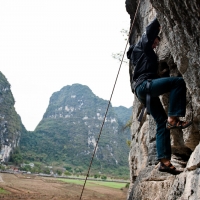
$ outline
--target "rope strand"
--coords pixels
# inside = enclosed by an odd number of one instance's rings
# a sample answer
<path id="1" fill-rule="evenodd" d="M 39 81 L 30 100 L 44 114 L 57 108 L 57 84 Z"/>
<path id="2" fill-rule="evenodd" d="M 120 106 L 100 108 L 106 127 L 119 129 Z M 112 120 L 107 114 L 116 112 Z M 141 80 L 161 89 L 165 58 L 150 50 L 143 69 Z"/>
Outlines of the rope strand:
<path id="1" fill-rule="evenodd" d="M 80 197 L 80 200 L 81 200 L 83 193 L 86 183 L 87 179 L 89 175 L 90 170 L 94 157 L 95 154 L 97 149 L 98 144 L 102 131 L 105 121 L 110 105 L 111 101 L 114 91 L 117 81 L 120 71 L 123 61 L 124 57 L 128 44 L 129 40 L 134 24 L 138 10 L 140 3 L 141 0 L 139 0 L 135 14 L 134 19 L 131 26 L 128 37 L 124 52 L 121 60 L 119 68 L 115 81 L 112 91 L 109 102 L 108 103 L 108 104 L 104 118 L 102 124 L 98 137 L 97 142 L 96 140 L 96 145 L 94 150 L 93 153 L 90 163 L 87 174 L 85 180 L 82 190 Z"/>

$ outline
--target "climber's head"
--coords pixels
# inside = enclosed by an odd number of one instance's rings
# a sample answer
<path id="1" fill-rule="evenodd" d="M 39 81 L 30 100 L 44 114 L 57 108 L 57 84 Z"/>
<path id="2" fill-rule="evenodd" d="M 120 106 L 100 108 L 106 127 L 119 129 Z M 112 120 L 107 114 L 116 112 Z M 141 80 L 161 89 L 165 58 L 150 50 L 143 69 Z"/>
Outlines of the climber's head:
<path id="1" fill-rule="evenodd" d="M 158 36 L 157 35 L 152 45 L 153 50 L 154 49 L 158 46 L 160 41 L 160 37 Z"/>

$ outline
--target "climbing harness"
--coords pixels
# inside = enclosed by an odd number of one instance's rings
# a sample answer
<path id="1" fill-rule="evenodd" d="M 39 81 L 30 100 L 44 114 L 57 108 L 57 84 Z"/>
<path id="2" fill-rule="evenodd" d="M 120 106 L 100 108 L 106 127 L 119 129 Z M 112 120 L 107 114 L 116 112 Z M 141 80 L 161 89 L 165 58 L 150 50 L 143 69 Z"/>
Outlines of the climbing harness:
<path id="1" fill-rule="evenodd" d="M 152 80 L 151 79 L 147 79 L 146 92 L 147 90 L 146 98 L 146 102 L 147 114 L 150 115 L 150 102 L 151 98 L 150 93 L 150 85 Z"/>
<path id="2" fill-rule="evenodd" d="M 108 111 L 111 101 L 114 91 L 116 84 L 119 74 L 123 61 L 124 57 L 129 41 L 129 40 L 133 27 L 136 17 L 140 3 L 141 0 L 139 0 L 136 10 L 134 18 L 130 29 L 127 41 L 125 48 L 120 64 L 118 72 L 116 78 L 112 91 L 109 102 L 108 103 L 106 111 L 101 127 L 98 137 L 97 142 L 96 140 L 96 145 L 94 149 L 93 153 L 89 166 L 88 170 L 84 183 L 80 197 L 80 200 L 82 199 L 83 192 L 86 184 L 87 179 L 89 175 L 90 170 L 94 157 L 95 154 L 97 149 L 98 144 L 102 131 L 105 121 Z"/>
<path id="3" fill-rule="evenodd" d="M 147 90 L 146 99 L 146 106 L 143 105 L 143 106 L 138 118 L 138 121 L 141 122 L 144 114 L 146 108 L 146 110 L 147 114 L 150 115 L 150 103 L 151 99 L 150 92 L 149 88 L 150 90 L 150 85 L 152 80 L 151 79 L 147 79 L 146 92 Z M 189 100 L 190 105 L 191 119 L 190 121 L 193 122 L 193 109 L 192 102 L 192 98 L 190 95 L 189 99 L 190 97 L 190 102 Z"/>
<path id="4" fill-rule="evenodd" d="M 151 99 L 150 92 L 150 86 L 152 79 L 147 79 L 146 90 L 147 91 L 146 98 L 146 107 L 144 104 L 138 118 L 138 121 L 141 122 L 142 121 L 145 110 L 146 109 L 147 114 L 150 115 L 150 103 Z"/>

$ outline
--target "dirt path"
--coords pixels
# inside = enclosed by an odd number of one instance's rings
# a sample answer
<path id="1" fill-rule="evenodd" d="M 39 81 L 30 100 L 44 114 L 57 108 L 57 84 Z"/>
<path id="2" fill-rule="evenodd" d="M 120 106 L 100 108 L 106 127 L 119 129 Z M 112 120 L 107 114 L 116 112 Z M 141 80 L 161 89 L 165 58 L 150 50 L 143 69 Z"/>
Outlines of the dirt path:
<path id="1" fill-rule="evenodd" d="M 12 174 L 0 173 L 0 175 L 2 178 L 3 182 L 0 182 L 0 188 L 2 188 L 9 192 L 9 194 L 0 194 L 0 199 L 7 200 L 65 200 L 79 200 L 82 189 L 82 186 L 80 185 L 71 184 L 58 181 L 52 178 L 45 178 L 34 176 L 28 175 L 30 176 L 16 175 Z M 102 186 L 87 186 L 84 191 L 82 198 L 82 200 L 121 200 L 126 199 L 127 189 L 122 189 L 124 190 L 110 188 Z"/>

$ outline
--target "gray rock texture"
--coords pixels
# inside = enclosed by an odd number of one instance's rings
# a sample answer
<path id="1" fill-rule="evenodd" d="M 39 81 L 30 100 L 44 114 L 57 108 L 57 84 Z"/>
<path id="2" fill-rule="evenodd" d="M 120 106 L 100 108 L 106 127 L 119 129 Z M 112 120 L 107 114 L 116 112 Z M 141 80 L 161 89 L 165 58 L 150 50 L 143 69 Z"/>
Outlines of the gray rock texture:
<path id="1" fill-rule="evenodd" d="M 20 138 L 22 132 L 26 132 L 25 128 L 22 123 L 20 117 L 17 113 L 14 106 L 15 102 L 14 98 L 11 91 L 11 87 L 5 76 L 0 72 L 0 162 L 7 162 L 9 159 L 11 154 L 19 145 Z"/>
<path id="2" fill-rule="evenodd" d="M 132 140 L 131 144 L 131 148 L 129 156 L 130 174 L 130 186 L 127 198 L 129 200 L 157 200 L 164 199 L 195 200 L 200 199 L 200 118 L 200 83 L 199 79 L 200 71 L 200 0 L 178 0 L 174 1 L 168 0 L 141 0 L 140 5 L 129 41 L 131 44 L 136 43 L 151 20 L 156 16 L 161 24 L 161 30 L 160 35 L 161 39 L 161 43 L 156 51 L 159 58 L 160 67 L 159 71 L 166 69 L 170 76 L 182 76 L 186 82 L 187 90 L 187 109 L 185 119 L 190 120 L 193 114 L 194 120 L 193 125 L 183 131 L 179 130 L 175 130 L 171 131 L 172 156 L 172 162 L 175 167 L 183 169 L 183 173 L 177 176 L 159 172 L 158 169 L 159 164 L 156 158 L 156 152 L 155 139 L 156 129 L 154 121 L 151 116 L 145 115 L 141 124 L 136 120 L 141 110 L 141 105 L 136 97 L 133 106 L 133 121 L 131 129 Z M 126 9 L 130 16 L 130 21 L 132 23 L 139 0 L 126 0 Z M 168 104 L 168 93 L 160 97 L 167 112 Z M 191 104 L 193 108 L 193 112 L 191 110 Z"/>

